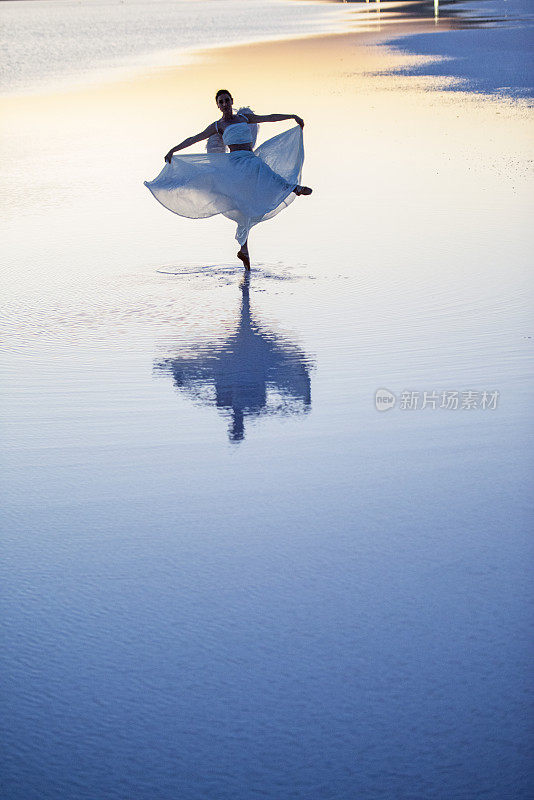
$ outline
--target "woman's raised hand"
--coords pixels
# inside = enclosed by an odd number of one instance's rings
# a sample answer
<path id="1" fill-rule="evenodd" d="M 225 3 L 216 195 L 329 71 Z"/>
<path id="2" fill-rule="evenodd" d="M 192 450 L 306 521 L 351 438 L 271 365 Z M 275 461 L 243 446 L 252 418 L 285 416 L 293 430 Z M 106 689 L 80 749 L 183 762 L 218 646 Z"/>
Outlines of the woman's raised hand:
<path id="1" fill-rule="evenodd" d="M 298 125 L 302 128 L 304 127 L 304 123 L 303 119 L 296 115 L 295 114 L 294 118 Z"/>

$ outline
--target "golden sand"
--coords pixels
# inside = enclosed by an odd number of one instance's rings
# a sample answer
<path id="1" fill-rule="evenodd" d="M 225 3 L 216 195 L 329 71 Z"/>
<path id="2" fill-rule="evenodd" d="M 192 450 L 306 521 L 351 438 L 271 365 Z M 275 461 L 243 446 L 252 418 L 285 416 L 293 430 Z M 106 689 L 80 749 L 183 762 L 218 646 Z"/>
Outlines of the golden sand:
<path id="1" fill-rule="evenodd" d="M 147 194 L 141 182 L 156 176 L 170 147 L 204 128 L 218 117 L 214 96 L 217 88 L 229 88 L 237 105 L 249 105 L 258 113 L 295 113 L 304 118 L 306 158 L 303 181 L 314 188 L 314 196 L 298 201 L 298 211 L 291 208 L 291 224 L 304 226 L 310 239 L 306 246 L 346 265 L 358 230 L 358 250 L 364 261 L 372 258 L 377 270 L 377 246 L 409 254 L 431 225 L 434 236 L 461 235 L 474 229 L 473 212 L 488 204 L 502 203 L 503 214 L 520 223 L 530 212 L 528 175 L 532 161 L 531 112 L 526 102 L 440 90 L 446 79 L 390 75 L 388 71 L 415 61 L 378 45 L 382 37 L 422 29 L 422 23 L 398 22 L 373 31 L 355 30 L 346 33 L 206 50 L 187 66 L 153 70 L 128 80 L 36 96 L 6 97 L 1 100 L 6 193 L 11 197 L 10 210 L 15 216 L 20 208 L 26 214 L 50 199 L 51 209 L 60 185 L 62 196 L 99 230 L 105 229 L 106 220 L 90 210 L 92 197 L 104 192 L 118 219 L 138 233 L 140 219 L 159 220 L 164 212 Z M 170 217 L 162 222 L 172 232 L 194 230 L 190 222 Z M 288 123 L 261 125 L 260 140 L 283 130 Z M 275 227 L 259 226 L 253 238 L 271 236 Z M 284 213 L 276 223 L 280 232 L 287 223 Z M 82 207 L 83 192 L 87 197 L 87 208 Z"/>

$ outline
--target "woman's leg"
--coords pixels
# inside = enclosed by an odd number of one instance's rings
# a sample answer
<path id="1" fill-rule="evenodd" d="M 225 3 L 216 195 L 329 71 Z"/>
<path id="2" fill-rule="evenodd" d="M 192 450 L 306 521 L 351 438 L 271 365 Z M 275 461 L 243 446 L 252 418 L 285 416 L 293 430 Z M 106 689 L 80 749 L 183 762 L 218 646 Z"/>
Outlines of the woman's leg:
<path id="1" fill-rule="evenodd" d="M 241 247 L 237 254 L 237 256 L 243 263 L 246 270 L 250 270 L 250 261 L 248 247 L 248 238 Z"/>

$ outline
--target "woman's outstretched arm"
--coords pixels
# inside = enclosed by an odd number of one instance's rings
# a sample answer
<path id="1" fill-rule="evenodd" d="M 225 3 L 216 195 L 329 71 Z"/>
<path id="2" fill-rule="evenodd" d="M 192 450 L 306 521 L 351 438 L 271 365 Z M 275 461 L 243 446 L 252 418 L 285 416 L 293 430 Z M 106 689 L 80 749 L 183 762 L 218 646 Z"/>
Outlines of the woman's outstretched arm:
<path id="1" fill-rule="evenodd" d="M 208 138 L 216 133 L 216 128 L 215 123 L 212 123 L 202 132 L 186 139 L 182 142 L 174 147 L 165 155 L 164 160 L 169 163 L 170 163 L 173 154 L 178 151 L 186 148 L 198 142 Z"/>
<path id="2" fill-rule="evenodd" d="M 292 114 L 282 114 L 260 115 L 245 113 L 244 116 L 246 116 L 250 123 L 273 122 L 283 121 L 289 119 L 294 119 L 301 127 L 304 127 L 304 121 L 299 116 Z"/>

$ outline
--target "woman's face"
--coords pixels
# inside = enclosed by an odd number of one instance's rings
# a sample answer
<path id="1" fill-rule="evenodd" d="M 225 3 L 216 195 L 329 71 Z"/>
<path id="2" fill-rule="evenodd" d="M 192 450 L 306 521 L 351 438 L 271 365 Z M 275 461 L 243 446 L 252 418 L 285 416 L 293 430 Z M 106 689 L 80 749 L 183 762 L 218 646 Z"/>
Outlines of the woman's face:
<path id="1" fill-rule="evenodd" d="M 233 101 L 231 95 L 227 93 L 222 93 L 217 99 L 217 104 L 222 113 L 227 113 L 232 111 Z"/>

